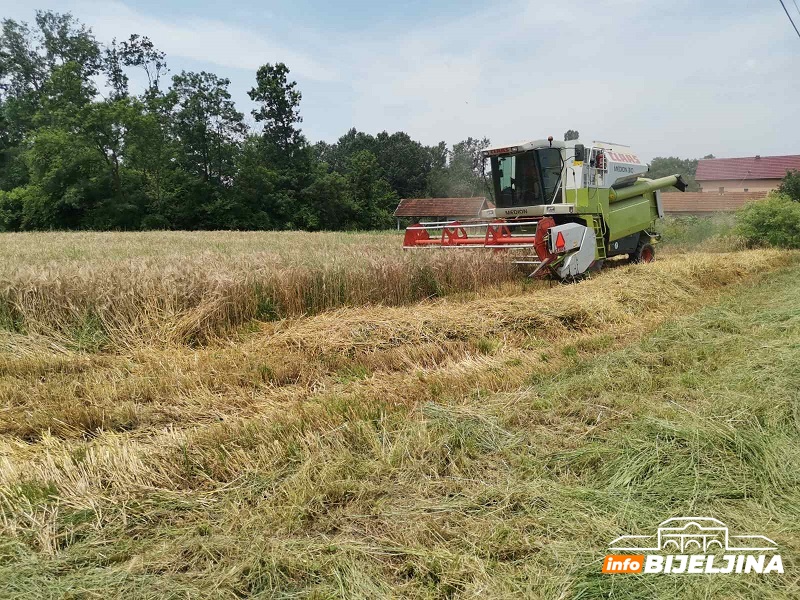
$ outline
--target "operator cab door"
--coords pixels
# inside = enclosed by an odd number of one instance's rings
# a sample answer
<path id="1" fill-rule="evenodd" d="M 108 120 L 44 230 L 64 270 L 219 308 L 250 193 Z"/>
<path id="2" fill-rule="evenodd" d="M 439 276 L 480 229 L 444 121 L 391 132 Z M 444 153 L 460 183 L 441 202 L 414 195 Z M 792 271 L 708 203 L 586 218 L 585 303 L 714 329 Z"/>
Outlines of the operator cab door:
<path id="1" fill-rule="evenodd" d="M 541 148 L 536 151 L 542 179 L 542 186 L 544 194 L 544 203 L 548 204 L 555 203 L 563 203 L 562 179 L 564 175 L 564 163 L 561 149 L 555 148 Z"/>
<path id="2" fill-rule="evenodd" d="M 496 204 L 498 208 L 511 208 L 532 206 L 562 202 L 562 185 L 563 163 L 560 148 L 539 148 L 507 156 L 491 157 L 491 166 L 495 190 Z"/>

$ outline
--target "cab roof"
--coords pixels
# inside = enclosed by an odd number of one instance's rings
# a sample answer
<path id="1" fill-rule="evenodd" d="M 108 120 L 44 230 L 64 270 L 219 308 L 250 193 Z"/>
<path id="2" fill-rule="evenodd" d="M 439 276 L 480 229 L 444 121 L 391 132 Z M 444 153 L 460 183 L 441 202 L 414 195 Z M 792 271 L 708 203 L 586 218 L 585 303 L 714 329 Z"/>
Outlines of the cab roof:
<path id="1" fill-rule="evenodd" d="M 481 151 L 484 157 L 491 156 L 524 152 L 538 148 L 544 148 L 551 147 L 550 141 L 546 139 L 540 139 L 538 140 L 525 141 L 514 144 L 499 146 L 494 146 L 486 148 Z M 553 148 L 565 148 L 566 145 L 564 141 L 553 140 L 552 145 Z"/>

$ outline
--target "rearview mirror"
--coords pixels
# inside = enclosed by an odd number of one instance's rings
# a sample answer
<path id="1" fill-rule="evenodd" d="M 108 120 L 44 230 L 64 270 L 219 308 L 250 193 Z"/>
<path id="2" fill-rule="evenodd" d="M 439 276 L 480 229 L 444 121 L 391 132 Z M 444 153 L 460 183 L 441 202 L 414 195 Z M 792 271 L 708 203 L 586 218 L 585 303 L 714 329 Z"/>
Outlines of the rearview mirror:
<path id="1" fill-rule="evenodd" d="M 575 159 L 574 157 L 575 162 L 583 162 L 585 159 L 585 146 L 582 144 L 576 144 L 575 147 Z"/>

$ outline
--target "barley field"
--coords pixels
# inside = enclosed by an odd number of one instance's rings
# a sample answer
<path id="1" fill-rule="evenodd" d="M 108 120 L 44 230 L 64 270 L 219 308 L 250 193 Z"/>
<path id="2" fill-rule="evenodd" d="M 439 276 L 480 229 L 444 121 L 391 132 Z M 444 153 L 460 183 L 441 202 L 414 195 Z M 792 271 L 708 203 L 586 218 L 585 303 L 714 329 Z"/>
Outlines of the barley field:
<path id="1" fill-rule="evenodd" d="M 393 233 L 366 234 L 281 232 L 217 232 L 188 234 L 177 232 L 126 233 L 7 233 L 0 237 L 0 322 L 5 328 L 26 333 L 47 335 L 78 346 L 135 345 L 144 340 L 155 342 L 199 342 L 219 334 L 227 334 L 251 320 L 266 321 L 318 313 L 343 306 L 404 305 L 431 298 L 491 290 L 503 284 L 524 285 L 516 268 L 498 254 L 480 256 L 473 252 L 411 252 L 402 250 L 402 237 Z"/>
<path id="2" fill-rule="evenodd" d="M 0 245 L 0 598 L 391 598 L 644 598 L 792 598 L 800 593 L 794 567 L 800 554 L 800 399 L 800 256 L 775 250 L 736 250 L 737 244 L 715 238 L 706 253 L 668 244 L 653 265 L 617 264 L 575 285 L 527 282 L 496 253 L 402 253 L 397 234 L 201 233 L 2 234 Z M 687 514 L 712 514 L 738 531 L 763 533 L 778 542 L 787 568 L 784 575 L 671 577 L 600 575 L 607 544 L 621 533 L 650 532 L 662 519 Z"/>

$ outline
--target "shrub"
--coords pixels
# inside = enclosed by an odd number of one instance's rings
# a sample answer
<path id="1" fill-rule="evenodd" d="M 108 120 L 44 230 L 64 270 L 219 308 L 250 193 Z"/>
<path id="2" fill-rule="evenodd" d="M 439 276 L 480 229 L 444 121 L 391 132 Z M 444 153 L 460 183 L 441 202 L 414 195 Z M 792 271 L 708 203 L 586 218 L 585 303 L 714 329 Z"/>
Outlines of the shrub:
<path id="1" fill-rule="evenodd" d="M 794 170 L 788 172 L 782 181 L 777 191 L 781 194 L 787 196 L 792 200 L 800 202 L 800 171 Z"/>
<path id="2" fill-rule="evenodd" d="M 749 246 L 760 246 L 767 245 L 785 248 L 800 248 L 800 203 L 792 201 L 789 197 L 778 194 L 772 194 L 766 200 L 749 203 L 737 212 L 737 219 L 736 232 L 743 237 Z"/>
<path id="3" fill-rule="evenodd" d="M 720 213 L 700 217 L 694 216 L 669 216 L 657 224 L 657 229 L 663 236 L 663 243 L 677 249 L 683 249 L 689 251 L 694 251 L 699 249 L 708 250 L 709 242 L 713 240 L 721 240 L 729 237 L 734 224 L 732 215 Z"/>
<path id="4" fill-rule="evenodd" d="M 19 229 L 22 217 L 22 195 L 19 188 L 12 191 L 6 191 L 0 190 L 0 232 L 13 231 Z"/>

